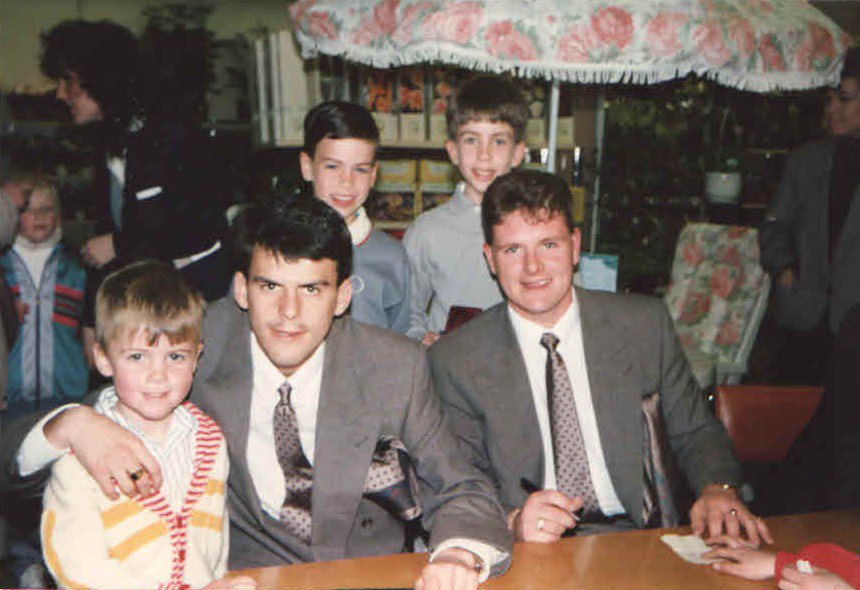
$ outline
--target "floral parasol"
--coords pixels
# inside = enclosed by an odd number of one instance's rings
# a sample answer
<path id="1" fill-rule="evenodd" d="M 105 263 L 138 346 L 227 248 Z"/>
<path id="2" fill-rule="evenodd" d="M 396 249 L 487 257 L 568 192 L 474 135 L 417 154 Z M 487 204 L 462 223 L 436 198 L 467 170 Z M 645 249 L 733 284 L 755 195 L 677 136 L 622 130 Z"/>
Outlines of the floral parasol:
<path id="1" fill-rule="evenodd" d="M 850 39 L 831 20 L 804 0 L 618 0 L 614 1 L 468 0 L 453 2 L 438 0 L 301 0 L 291 6 L 296 35 L 305 58 L 320 53 L 339 56 L 379 68 L 435 61 L 476 69 L 575 83 L 654 83 L 694 73 L 734 88 L 763 92 L 780 89 L 802 89 L 838 83 L 841 57 Z"/>

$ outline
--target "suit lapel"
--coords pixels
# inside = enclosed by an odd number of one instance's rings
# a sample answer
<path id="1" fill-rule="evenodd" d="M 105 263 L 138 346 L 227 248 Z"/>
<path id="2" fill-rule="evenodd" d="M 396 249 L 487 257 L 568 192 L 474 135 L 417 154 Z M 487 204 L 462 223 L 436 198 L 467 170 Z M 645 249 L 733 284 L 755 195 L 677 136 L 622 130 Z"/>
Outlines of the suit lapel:
<path id="1" fill-rule="evenodd" d="M 364 489 L 369 463 L 378 438 L 383 408 L 375 408 L 372 402 L 372 392 L 365 392 L 365 373 L 373 368 L 363 359 L 361 345 L 350 333 L 348 320 L 336 320 L 326 341 L 326 347 L 315 438 L 314 479 L 312 496 L 313 516 L 312 536 L 315 560 L 343 559 L 348 534 L 352 527 Z"/>
<path id="2" fill-rule="evenodd" d="M 200 404 L 202 409 L 218 421 L 226 438 L 231 455 L 230 479 L 236 487 L 237 496 L 253 514 L 258 522 L 264 522 L 261 504 L 248 468 L 247 453 L 253 378 L 250 344 L 250 325 L 245 312 L 237 309 L 226 318 L 224 346 L 215 371 L 202 385 L 206 392 L 198 397 L 208 403 Z"/>
<path id="3" fill-rule="evenodd" d="M 498 454 L 512 470 L 510 476 L 517 482 L 523 477 L 542 487 L 544 473 L 543 448 L 538 421 L 525 362 L 509 317 L 507 304 L 501 304 L 490 312 L 496 316 L 490 324 L 494 328 L 485 339 L 486 354 L 481 356 L 484 361 L 473 366 L 473 378 L 476 384 L 476 390 L 493 392 L 492 402 L 496 404 L 496 412 L 500 415 L 509 417 L 512 436 L 503 437 L 492 443 L 498 446 Z M 524 500 L 527 492 L 523 491 L 521 500 Z"/>
<path id="4" fill-rule="evenodd" d="M 641 517 L 643 482 L 643 436 L 640 399 L 642 392 L 637 390 L 635 375 L 635 364 L 625 352 L 629 338 L 636 336 L 628 333 L 617 317 L 613 317 L 595 299 L 595 295 L 577 288 L 576 294 L 581 319 L 583 343 L 590 389 L 603 452 L 612 483 L 628 513 L 635 520 Z"/>

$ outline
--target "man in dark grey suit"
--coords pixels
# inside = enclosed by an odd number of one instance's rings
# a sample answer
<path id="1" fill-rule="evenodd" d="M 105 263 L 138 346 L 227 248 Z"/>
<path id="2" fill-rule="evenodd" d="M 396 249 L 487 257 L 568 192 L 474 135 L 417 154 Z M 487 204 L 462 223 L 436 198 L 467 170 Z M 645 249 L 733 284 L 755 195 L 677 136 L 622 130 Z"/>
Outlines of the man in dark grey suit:
<path id="1" fill-rule="evenodd" d="M 402 512 L 385 502 L 371 482 L 394 454 L 401 474 L 383 476 L 415 483 L 419 506 L 407 507 L 410 516 L 423 509 L 423 524 L 430 532 L 431 561 L 416 584 L 420 588 L 474 588 L 491 573 L 503 571 L 510 562 L 511 537 L 490 483 L 457 452 L 457 442 L 432 386 L 424 348 L 400 336 L 338 316 L 349 308 L 352 245 L 346 226 L 337 212 L 315 198 L 279 198 L 248 213 L 238 248 L 233 300 L 220 300 L 207 311 L 203 333 L 205 349 L 190 398 L 220 423 L 227 441 L 231 465 L 228 494 L 231 528 L 231 569 L 403 552 L 406 532 Z M 115 428 L 84 407 L 66 411 L 33 430 L 14 460 L 22 474 L 31 471 L 28 443 L 41 436 L 58 449 L 71 448 L 108 494 L 118 485 L 127 493 L 147 490 L 161 480 L 158 464 L 122 430 Z M 278 420 L 288 404 L 292 427 Z M 407 454 L 381 452 L 382 443 Z M 19 445 L 4 440 L 4 447 Z"/>
<path id="2" fill-rule="evenodd" d="M 698 497 L 690 512 L 693 530 L 699 534 L 739 536 L 744 529 L 750 541 L 771 540 L 765 524 L 750 514 L 736 491 L 741 473 L 725 431 L 710 413 L 685 360 L 661 300 L 586 291 L 572 288 L 573 269 L 579 259 L 580 233 L 573 225 L 568 188 L 560 178 L 540 172 L 521 170 L 496 179 L 486 192 L 482 213 L 486 258 L 508 299 L 442 339 L 429 350 L 438 393 L 445 399 L 464 450 L 471 460 L 494 481 L 517 540 L 551 542 L 576 526 L 580 507 L 586 510 L 577 530 L 608 531 L 644 526 L 644 472 L 643 396 L 656 392 L 671 453 Z M 565 381 L 568 401 L 553 392 Z M 577 422 L 579 434 L 570 434 L 570 422 Z M 567 442 L 556 438 L 559 431 L 567 433 Z M 569 404 L 562 421 L 560 405 Z M 576 478 L 564 475 L 579 468 Z"/>
<path id="3" fill-rule="evenodd" d="M 801 147 L 789 155 L 779 187 L 760 230 L 762 264 L 774 279 L 779 324 L 786 330 L 777 359 L 781 379 L 804 383 L 823 383 L 832 341 L 847 311 L 860 301 L 860 146 L 860 48 L 852 48 L 846 54 L 840 86 L 830 92 L 826 110 L 831 137 Z"/>

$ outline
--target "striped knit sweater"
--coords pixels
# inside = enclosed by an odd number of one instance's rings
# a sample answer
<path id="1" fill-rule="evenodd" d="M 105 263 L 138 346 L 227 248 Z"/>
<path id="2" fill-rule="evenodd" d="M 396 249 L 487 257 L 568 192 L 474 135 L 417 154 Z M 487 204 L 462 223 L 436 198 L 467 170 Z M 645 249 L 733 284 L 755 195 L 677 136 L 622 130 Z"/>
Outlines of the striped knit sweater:
<path id="1" fill-rule="evenodd" d="M 124 496 L 115 501 L 108 499 L 72 454 L 67 455 L 55 463 L 44 499 L 41 531 L 44 559 L 61 588 L 148 589 L 181 589 L 201 587 L 224 575 L 227 561 L 229 524 L 226 510 L 225 489 L 228 467 L 226 443 L 217 424 L 189 401 L 185 405 L 197 421 L 193 474 L 181 509 L 175 513 L 170 507 L 163 490 L 145 499 L 130 499 Z"/>

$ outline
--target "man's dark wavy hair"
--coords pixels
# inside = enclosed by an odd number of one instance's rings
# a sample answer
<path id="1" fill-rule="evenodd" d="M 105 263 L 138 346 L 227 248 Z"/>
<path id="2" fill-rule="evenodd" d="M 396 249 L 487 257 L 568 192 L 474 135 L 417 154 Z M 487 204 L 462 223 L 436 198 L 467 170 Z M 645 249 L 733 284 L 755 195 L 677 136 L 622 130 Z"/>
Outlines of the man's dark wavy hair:
<path id="1" fill-rule="evenodd" d="M 561 215 L 569 231 L 573 232 L 577 227 L 573 217 L 570 192 L 566 181 L 556 175 L 536 170 L 526 169 L 518 169 L 496 178 L 486 190 L 482 204 L 482 227 L 486 243 L 493 245 L 493 228 L 502 223 L 505 215 L 518 211 L 522 211 L 529 215 L 538 216 L 545 214 L 552 216 L 556 214 Z"/>
<path id="2" fill-rule="evenodd" d="M 305 191 L 275 196 L 263 203 L 252 206 L 241 213 L 234 222 L 232 246 L 234 258 L 234 270 L 247 276 L 255 248 L 260 248 L 288 260 L 307 259 L 315 260 L 330 259 L 336 262 L 338 286 L 351 275 L 353 253 L 351 236 L 340 214 L 325 203 Z"/>
<path id="3" fill-rule="evenodd" d="M 41 35 L 41 70 L 49 78 L 57 80 L 76 74 L 82 87 L 100 107 L 105 122 L 124 129 L 136 111 L 141 71 L 141 57 L 138 42 L 127 28 L 107 20 L 94 21 L 66 20 Z"/>

